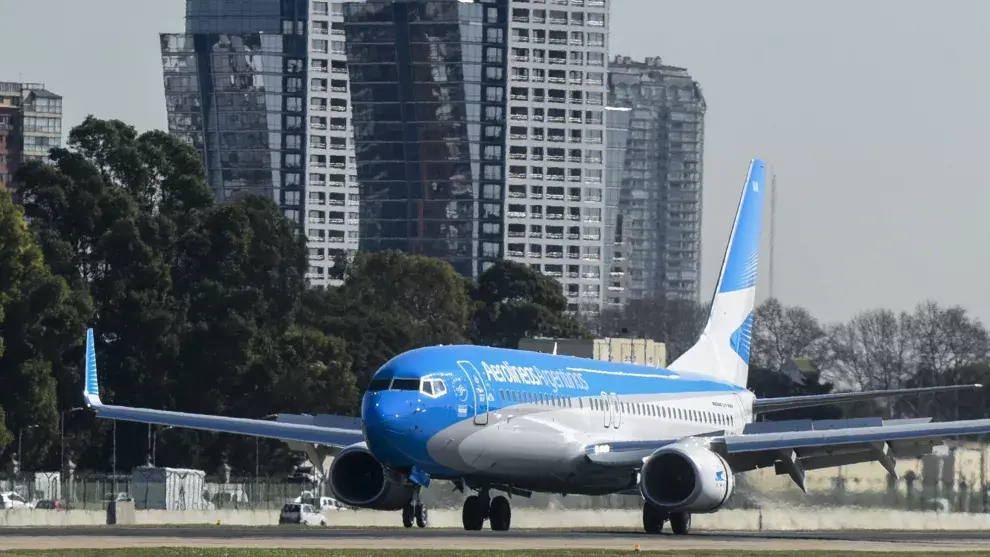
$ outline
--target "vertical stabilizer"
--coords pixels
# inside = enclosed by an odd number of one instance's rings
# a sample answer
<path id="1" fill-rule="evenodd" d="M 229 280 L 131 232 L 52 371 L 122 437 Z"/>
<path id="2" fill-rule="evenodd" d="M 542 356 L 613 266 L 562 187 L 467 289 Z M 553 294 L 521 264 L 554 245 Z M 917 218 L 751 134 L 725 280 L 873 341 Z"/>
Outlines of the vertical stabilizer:
<path id="1" fill-rule="evenodd" d="M 751 163 L 734 220 L 707 322 L 697 343 L 667 367 L 671 370 L 697 373 L 742 386 L 746 385 L 749 363 L 752 325 L 756 294 L 755 287 L 757 279 L 762 223 L 765 163 L 755 158 Z"/>

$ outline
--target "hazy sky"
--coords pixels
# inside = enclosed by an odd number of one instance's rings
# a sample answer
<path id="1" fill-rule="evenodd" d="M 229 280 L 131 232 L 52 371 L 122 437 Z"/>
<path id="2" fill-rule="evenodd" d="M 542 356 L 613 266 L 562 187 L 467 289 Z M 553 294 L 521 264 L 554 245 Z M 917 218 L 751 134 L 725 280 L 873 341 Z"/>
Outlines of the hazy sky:
<path id="1" fill-rule="evenodd" d="M 990 50 L 990 3 L 983 0 L 922 1 L 918 0 L 612 0 L 611 51 L 635 57 L 661 56 L 666 63 L 687 67 L 702 86 L 708 102 L 704 171 L 703 286 L 706 298 L 714 283 L 748 161 L 757 156 L 771 163 L 778 177 L 775 290 L 784 303 L 803 305 L 824 321 L 846 320 L 863 308 L 911 309 L 922 298 L 963 306 L 990 323 L 990 290 L 987 286 L 990 194 L 981 160 L 987 157 L 990 110 L 987 54 Z M 68 127 L 79 123 L 87 114 L 124 120 L 141 129 L 166 128 L 157 32 L 182 32 L 184 0 L 0 0 L 0 80 L 39 81 L 63 96 Z M 767 227 L 761 265 L 760 298 L 768 292 Z"/>

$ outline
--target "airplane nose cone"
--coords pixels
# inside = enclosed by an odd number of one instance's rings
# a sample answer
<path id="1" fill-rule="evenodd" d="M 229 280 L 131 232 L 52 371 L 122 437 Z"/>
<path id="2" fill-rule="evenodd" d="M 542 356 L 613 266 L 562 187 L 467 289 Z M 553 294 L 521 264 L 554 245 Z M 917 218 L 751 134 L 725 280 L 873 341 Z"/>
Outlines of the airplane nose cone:
<path id="1" fill-rule="evenodd" d="M 363 402 L 363 412 L 366 421 L 379 426 L 387 426 L 401 420 L 405 417 L 416 413 L 418 406 L 418 402 L 415 397 L 404 396 L 405 393 L 387 392 L 371 393 Z"/>
<path id="2" fill-rule="evenodd" d="M 366 441 L 370 450 L 384 463 L 397 464 L 406 461 L 396 444 L 415 428 L 412 417 L 418 413 L 419 404 L 416 397 L 406 393 L 385 391 L 377 393 L 369 393 L 364 399 L 362 409 Z"/>

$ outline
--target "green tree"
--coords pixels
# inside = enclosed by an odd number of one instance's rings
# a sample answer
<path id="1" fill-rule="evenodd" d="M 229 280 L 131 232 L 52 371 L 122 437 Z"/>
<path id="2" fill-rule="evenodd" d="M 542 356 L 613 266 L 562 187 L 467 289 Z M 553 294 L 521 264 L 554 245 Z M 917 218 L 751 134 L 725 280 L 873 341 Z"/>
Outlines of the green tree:
<path id="1" fill-rule="evenodd" d="M 561 284 L 553 278 L 542 274 L 525 265 L 502 259 L 480 275 L 477 286 L 471 291 L 475 306 L 472 321 L 473 327 L 472 336 L 475 343 L 484 345 L 517 348 L 520 340 L 527 337 L 540 336 L 560 338 L 584 338 L 588 336 L 575 319 L 566 314 L 567 301 L 562 292 Z"/>
<path id="2" fill-rule="evenodd" d="M 301 322 L 300 309 L 306 285 L 307 252 L 297 229 L 270 199 L 251 195 L 232 203 L 215 204 L 198 151 L 160 130 L 139 134 L 124 122 L 89 118 L 71 131 L 67 147 L 51 150 L 52 165 L 28 164 L 18 174 L 26 212 L 53 271 L 64 278 L 80 296 L 92 298 L 103 399 L 129 405 L 256 417 L 270 412 L 354 407 L 356 395 L 348 357 L 341 341 Z M 204 432 L 171 430 L 158 435 L 158 463 L 214 469 L 223 455 L 255 455 L 255 440 Z M 110 450 L 110 423 L 78 419 L 92 427 L 70 434 L 74 447 L 86 450 L 80 465 L 103 470 Z M 150 430 L 146 425 L 120 423 L 116 434 L 120 469 L 144 462 Z M 78 406 L 80 373 L 77 367 L 58 379 L 63 400 Z M 255 463 L 231 458 L 230 464 L 242 471 Z M 69 356 L 81 361 L 81 352 Z"/>
<path id="3" fill-rule="evenodd" d="M 12 440 L 12 436 L 6 427 L 6 415 L 1 405 L 0 408 L 0 453 L 2 455 L 6 447 Z M 0 302 L 0 326 L 3 326 L 3 306 Z M 0 336 L 0 357 L 3 356 L 4 349 L 2 336 Z M 5 192 L 0 192 L 0 195 L 5 195 Z"/>
<path id="4" fill-rule="evenodd" d="M 67 351 L 82 338 L 83 320 L 88 308 L 85 300 L 75 297 L 63 279 L 54 276 L 45 264 L 41 251 L 30 233 L 22 209 L 14 204 L 8 192 L 0 190 L 0 313 L 3 323 L 0 333 L 0 385 L 0 408 L 4 409 L 3 421 L 8 427 L 0 427 L 0 447 L 9 444 L 11 432 L 23 432 L 25 454 L 21 456 L 22 464 L 40 468 L 49 456 L 54 432 L 58 431 L 58 411 L 55 370 L 64 368 L 63 358 Z"/>
<path id="5" fill-rule="evenodd" d="M 438 259 L 392 251 L 359 253 L 347 265 L 342 286 L 324 291 L 313 290 L 306 293 L 306 300 L 303 304 L 303 321 L 327 334 L 344 340 L 357 384 L 363 389 L 377 369 L 393 357 L 407 350 L 430 345 L 463 343 L 471 304 L 468 294 L 468 282 L 447 263 Z M 356 399 L 352 413 L 358 411 Z"/>

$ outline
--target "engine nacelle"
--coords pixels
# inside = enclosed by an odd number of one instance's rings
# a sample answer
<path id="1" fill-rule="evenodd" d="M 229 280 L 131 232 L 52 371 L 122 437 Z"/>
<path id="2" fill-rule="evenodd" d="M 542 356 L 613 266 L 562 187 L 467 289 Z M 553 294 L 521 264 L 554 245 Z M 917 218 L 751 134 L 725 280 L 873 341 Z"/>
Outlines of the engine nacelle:
<path id="1" fill-rule="evenodd" d="M 366 443 L 362 442 L 347 447 L 335 457 L 329 471 L 329 480 L 331 489 L 339 501 L 348 506 L 376 510 L 401 510 L 412 498 L 415 488 L 407 482 L 407 478 L 383 466 L 368 449 Z"/>
<path id="2" fill-rule="evenodd" d="M 725 504 L 734 489 L 734 478 L 731 468 L 722 456 L 712 451 L 702 442 L 690 440 L 673 444 L 659 449 L 646 459 L 640 472 L 640 490 L 646 500 L 654 506 L 668 512 L 706 513 L 715 511 Z"/>

